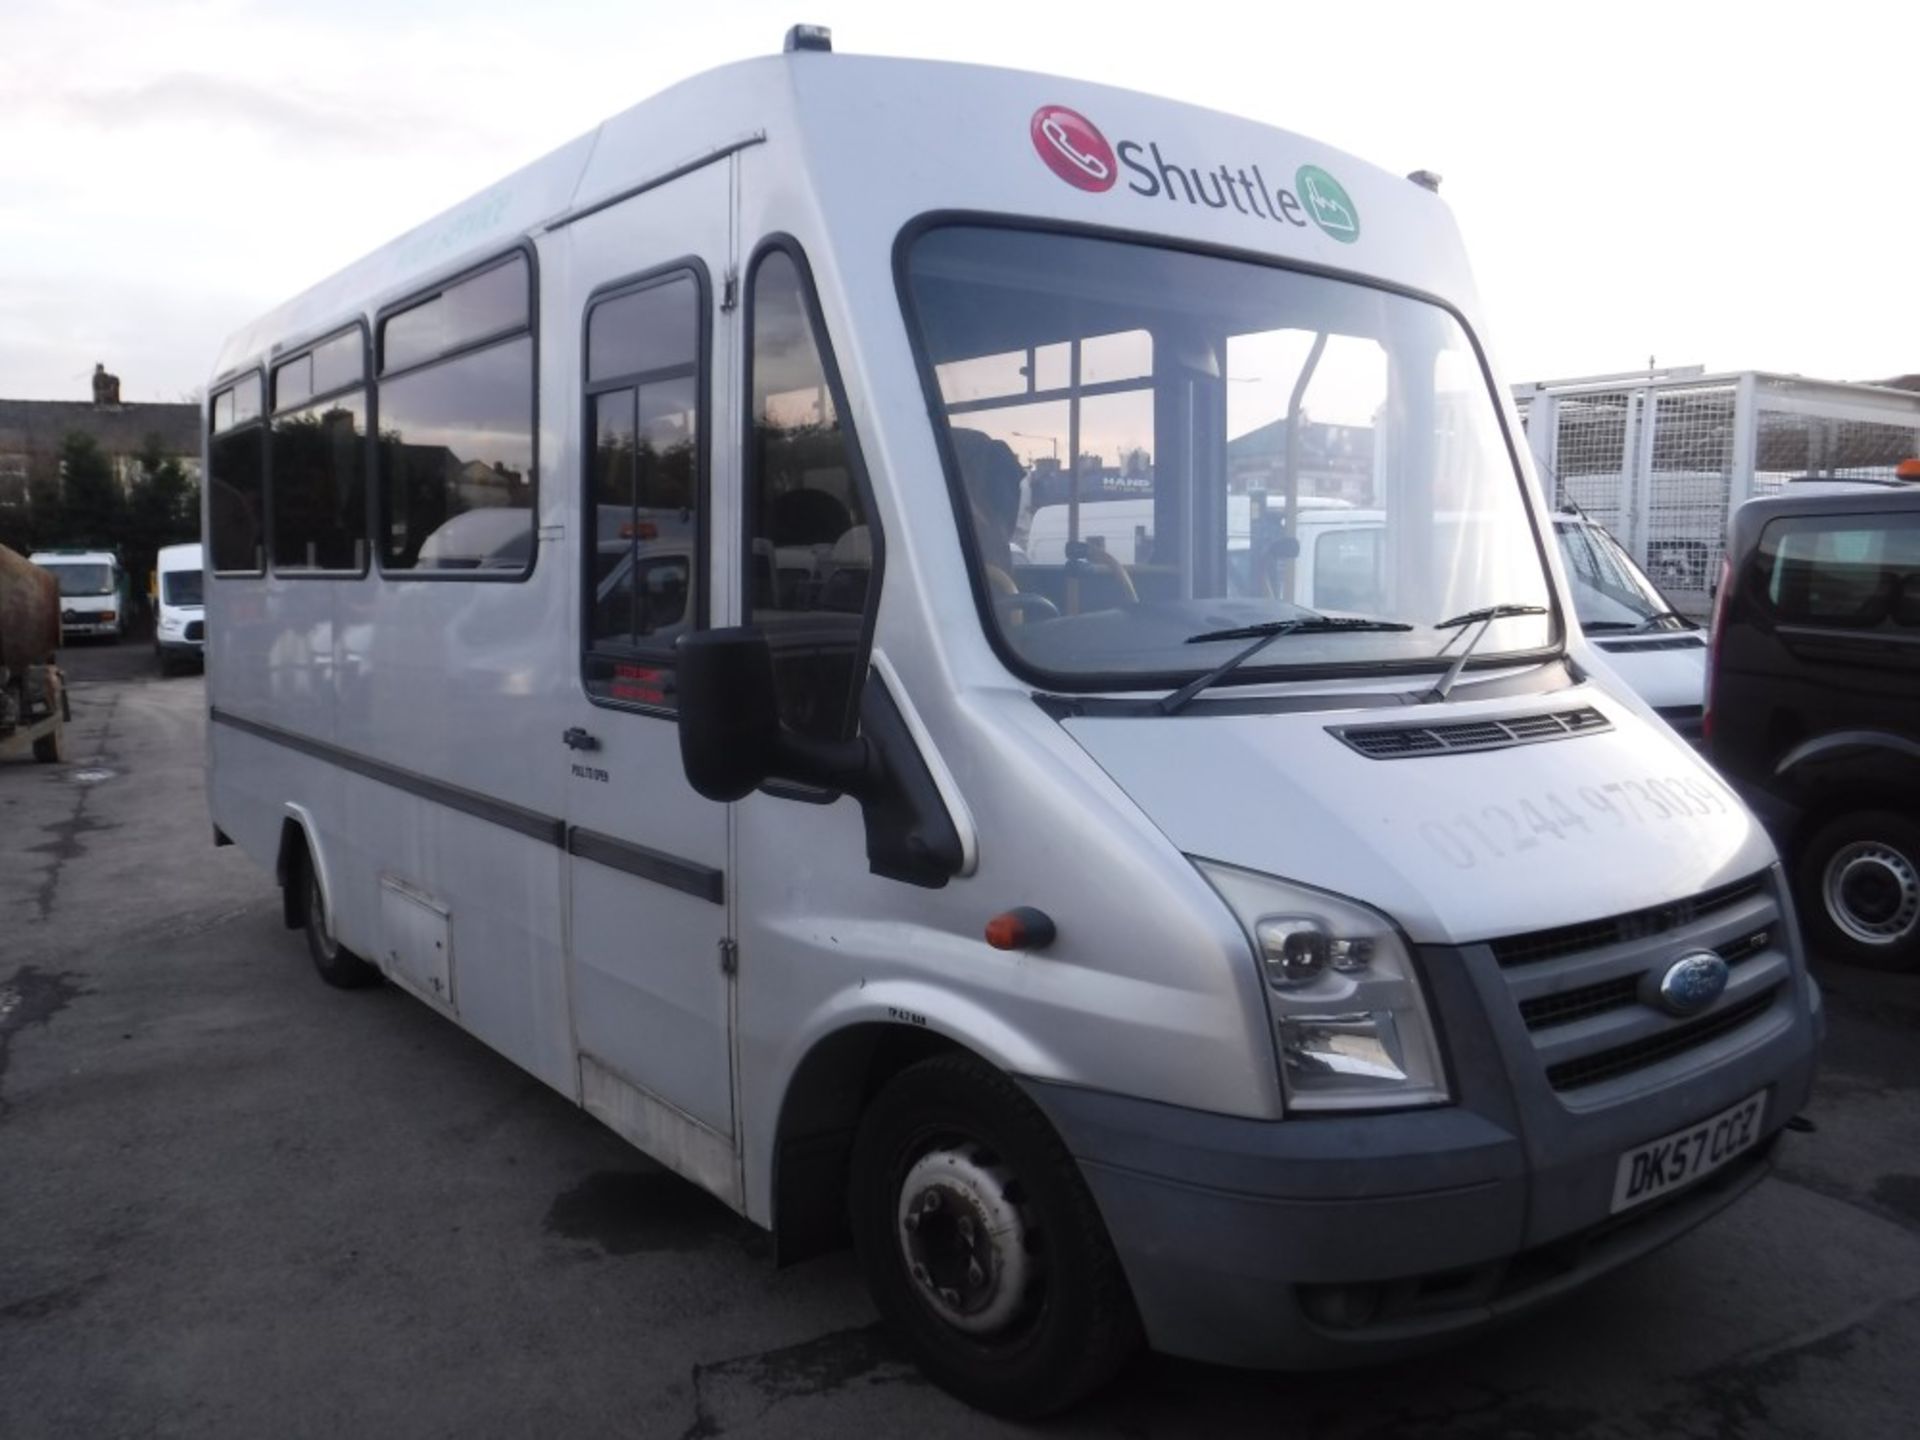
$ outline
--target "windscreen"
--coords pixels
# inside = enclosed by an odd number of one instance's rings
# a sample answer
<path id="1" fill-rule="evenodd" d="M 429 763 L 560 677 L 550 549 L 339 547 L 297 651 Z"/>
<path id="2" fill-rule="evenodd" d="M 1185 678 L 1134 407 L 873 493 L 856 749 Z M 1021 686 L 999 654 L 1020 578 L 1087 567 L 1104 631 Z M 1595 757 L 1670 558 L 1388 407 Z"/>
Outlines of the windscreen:
<path id="1" fill-rule="evenodd" d="M 170 606 L 200 606 L 204 604 L 202 571 L 198 570 L 166 571 L 162 576 L 163 602 Z"/>
<path id="2" fill-rule="evenodd" d="M 110 566 L 102 564 L 60 564 L 44 566 L 56 575 L 61 596 L 70 598 L 112 595 L 114 591 L 113 571 Z"/>
<path id="3" fill-rule="evenodd" d="M 1664 628 L 1691 628 L 1691 623 L 1676 615 L 1664 596 L 1611 535 L 1594 524 L 1556 521 L 1557 536 L 1572 584 L 1574 607 L 1582 627 L 1592 631 L 1622 631 Z"/>
<path id="4" fill-rule="evenodd" d="M 911 322 L 938 391 L 958 515 L 1003 653 L 1047 681 L 1083 688 L 1174 683 L 1215 667 L 1245 639 L 1195 637 L 1314 616 L 1369 618 L 1412 628 L 1287 634 L 1236 680 L 1292 669 L 1427 667 L 1463 630 L 1439 624 L 1485 605 L 1551 605 L 1542 557 L 1482 365 L 1459 323 L 1443 307 L 1362 284 L 1216 256 L 1038 230 L 953 225 L 929 230 L 914 241 L 905 264 Z M 1557 640 L 1553 615 L 1495 619 L 1474 659 L 1542 650 Z"/>

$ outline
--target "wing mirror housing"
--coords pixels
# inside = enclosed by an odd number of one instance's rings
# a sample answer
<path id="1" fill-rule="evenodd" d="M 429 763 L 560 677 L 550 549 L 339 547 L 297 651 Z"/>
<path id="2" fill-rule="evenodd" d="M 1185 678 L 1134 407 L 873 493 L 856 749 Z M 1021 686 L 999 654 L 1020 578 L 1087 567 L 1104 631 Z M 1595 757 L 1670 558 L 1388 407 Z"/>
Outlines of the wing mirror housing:
<path id="1" fill-rule="evenodd" d="M 770 647 L 765 634 L 754 627 L 730 627 L 685 634 L 676 644 L 677 723 L 683 767 L 691 787 L 707 799 L 726 802 L 741 800 L 769 781 L 784 780 L 867 798 L 878 785 L 882 770 L 877 753 L 864 737 L 832 742 L 798 734 L 781 722 Z"/>

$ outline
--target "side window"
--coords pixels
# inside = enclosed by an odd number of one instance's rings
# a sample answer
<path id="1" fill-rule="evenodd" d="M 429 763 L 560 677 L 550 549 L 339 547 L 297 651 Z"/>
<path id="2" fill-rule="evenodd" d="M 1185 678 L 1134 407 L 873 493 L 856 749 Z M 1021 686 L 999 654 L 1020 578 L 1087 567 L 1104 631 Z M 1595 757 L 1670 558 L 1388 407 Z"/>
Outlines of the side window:
<path id="1" fill-rule="evenodd" d="M 520 578 L 530 571 L 534 553 L 534 343 L 531 331 L 531 271 L 526 255 L 518 253 L 381 321 L 378 443 L 379 551 L 382 570 Z"/>
<path id="2" fill-rule="evenodd" d="M 859 686 L 858 664 L 869 606 L 876 599 L 875 572 L 878 549 L 867 506 L 858 449 L 838 409 L 833 375 L 798 264 L 784 249 L 769 249 L 757 260 L 751 280 L 750 404 L 747 461 L 747 618 L 766 632 L 773 653 L 782 717 L 793 729 L 818 738 L 836 738 L 852 733 Z"/>
<path id="3" fill-rule="evenodd" d="M 1831 519 L 1810 517 L 1780 519 L 1769 524 L 1760 542 L 1769 607 L 1785 622 L 1840 629 L 1871 629 L 1885 624 L 1920 625 L 1920 517 L 1835 516 Z"/>
<path id="4" fill-rule="evenodd" d="M 701 518 L 704 487 L 701 400 L 704 375 L 701 285 L 693 273 L 681 271 L 595 301 L 587 311 L 586 414 L 591 440 L 585 485 L 589 553 L 585 566 L 583 677 L 588 694 L 598 700 L 672 706 L 671 647 L 676 638 L 699 622 L 704 527 Z"/>
<path id="5" fill-rule="evenodd" d="M 274 415 L 268 440 L 272 497 L 272 563 L 276 572 L 365 572 L 368 547 L 366 473 L 367 412 L 363 334 L 357 327 L 323 342 L 306 354 L 275 367 L 273 374 Z"/>
<path id="6" fill-rule="evenodd" d="M 210 402 L 207 491 L 208 503 L 208 536 L 213 570 L 220 575 L 262 574 L 264 567 L 264 446 L 260 378 L 256 373 L 214 394 Z"/>

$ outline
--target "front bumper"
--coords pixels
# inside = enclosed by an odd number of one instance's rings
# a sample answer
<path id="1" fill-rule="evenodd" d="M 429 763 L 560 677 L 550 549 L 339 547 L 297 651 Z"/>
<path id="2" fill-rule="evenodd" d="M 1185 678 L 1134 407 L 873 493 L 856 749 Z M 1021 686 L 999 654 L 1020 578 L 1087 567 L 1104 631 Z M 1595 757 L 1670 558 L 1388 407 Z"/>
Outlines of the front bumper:
<path id="1" fill-rule="evenodd" d="M 162 636 L 156 640 L 156 646 L 163 656 L 170 658 L 180 658 L 203 659 L 205 651 L 205 640 L 185 640 Z"/>
<path id="2" fill-rule="evenodd" d="M 63 637 L 94 637 L 121 634 L 120 624 L 117 619 L 112 621 L 100 622 L 88 620 L 62 621 L 61 628 Z"/>
<path id="3" fill-rule="evenodd" d="M 1443 1108 L 1359 1117 L 1327 1115 L 1268 1122 L 1207 1114 L 1043 1082 L 1025 1082 L 1080 1164 L 1122 1261 L 1151 1344 L 1169 1354 L 1250 1368 L 1327 1369 L 1395 1359 L 1524 1313 L 1674 1239 L 1762 1179 L 1781 1130 L 1811 1093 L 1816 1022 L 1809 987 L 1799 969 L 1769 1021 L 1573 1099 L 1551 1088 L 1502 975 L 1485 946 L 1424 951 L 1428 982 L 1447 1037 L 1458 1103 Z M 1740 1159 L 1673 1193 L 1615 1217 L 1609 1211 L 1619 1155 L 1765 1090 L 1764 1140 Z"/>

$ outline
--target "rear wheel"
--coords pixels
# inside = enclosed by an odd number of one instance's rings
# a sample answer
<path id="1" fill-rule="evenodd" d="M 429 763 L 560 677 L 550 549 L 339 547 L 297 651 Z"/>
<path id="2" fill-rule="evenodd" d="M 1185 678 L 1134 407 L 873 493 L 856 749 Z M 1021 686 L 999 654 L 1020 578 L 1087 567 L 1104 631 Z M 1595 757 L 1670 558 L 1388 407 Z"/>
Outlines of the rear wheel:
<path id="1" fill-rule="evenodd" d="M 1891 970 L 1920 969 L 1920 824 L 1890 811 L 1858 811 L 1831 820 L 1812 835 L 1802 851 L 1796 870 L 1802 918 L 1813 952 L 1871 968 Z"/>
<path id="2" fill-rule="evenodd" d="M 339 942 L 332 933 L 316 871 L 310 862 L 302 862 L 300 881 L 305 887 L 305 931 L 309 953 L 320 976 L 327 984 L 344 989 L 363 988 L 377 983 L 380 978 L 378 969 Z"/>
<path id="3" fill-rule="evenodd" d="M 850 1207 L 856 1249 L 876 1306 L 934 1382 L 973 1406 L 1009 1417 L 1035 1417 L 1065 1408 L 1107 1382 L 1140 1344 L 1138 1316 L 1102 1220 L 1075 1163 L 1038 1109 L 1009 1079 L 965 1056 L 942 1056 L 908 1067 L 886 1085 L 862 1117 L 853 1155 Z"/>

